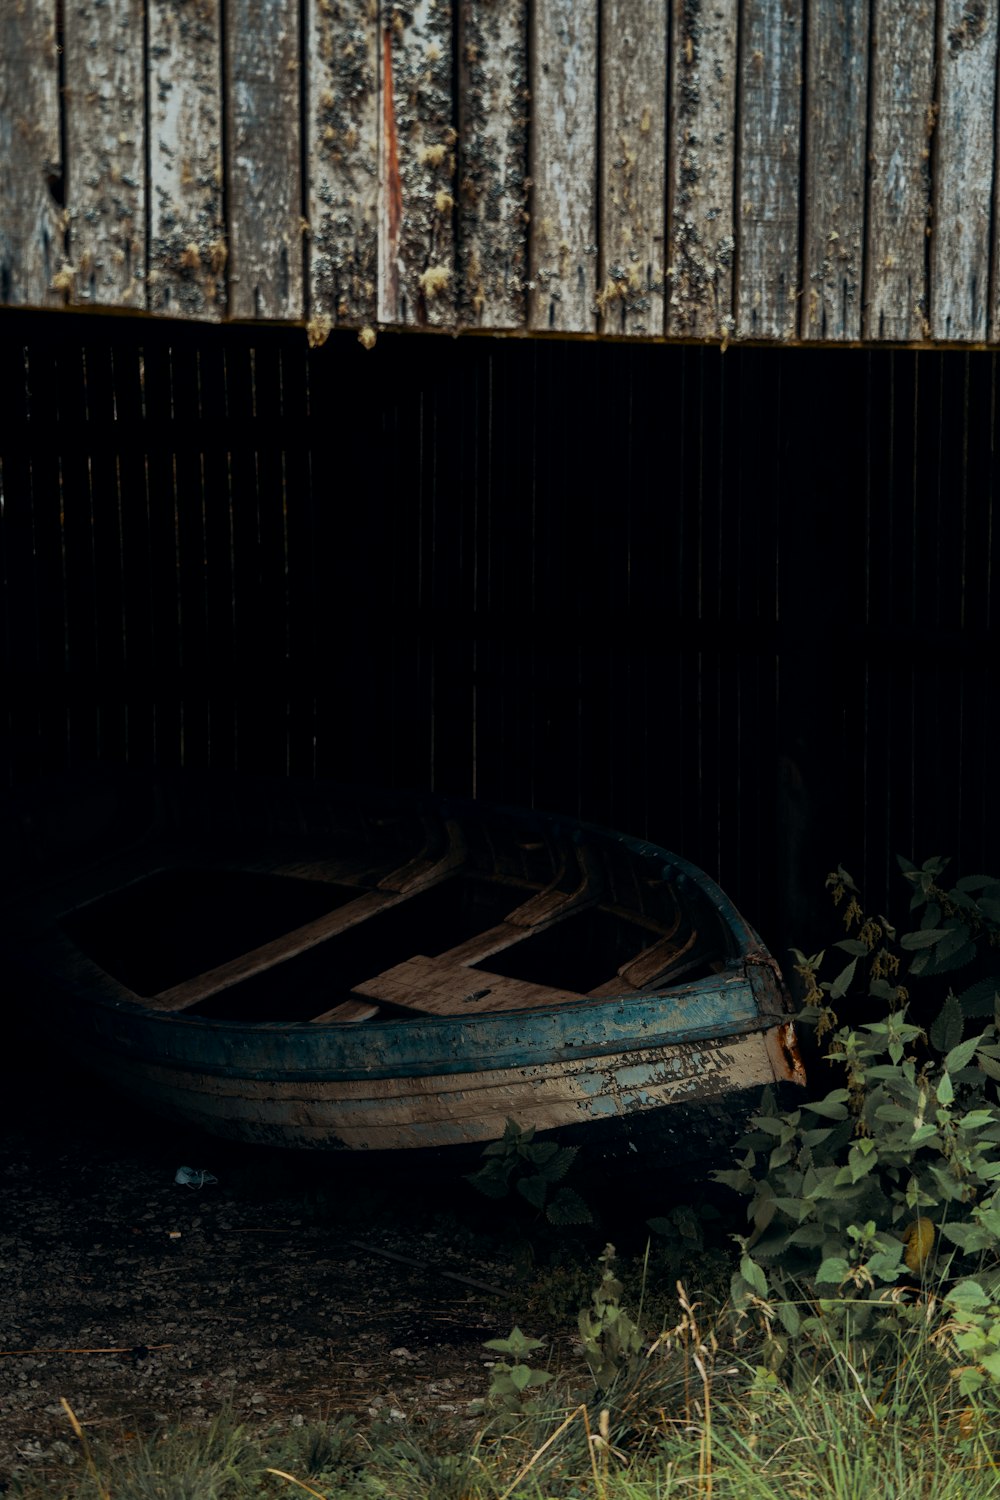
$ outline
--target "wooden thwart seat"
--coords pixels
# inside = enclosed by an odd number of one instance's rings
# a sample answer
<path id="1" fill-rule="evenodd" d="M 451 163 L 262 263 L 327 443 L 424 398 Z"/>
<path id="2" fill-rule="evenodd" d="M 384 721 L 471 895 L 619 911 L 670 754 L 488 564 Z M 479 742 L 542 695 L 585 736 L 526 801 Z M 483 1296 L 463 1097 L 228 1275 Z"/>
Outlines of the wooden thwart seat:
<path id="1" fill-rule="evenodd" d="M 444 848 L 410 862 L 382 880 L 378 889 L 367 892 L 332 911 L 204 973 L 171 987 L 144 1001 L 151 1009 L 173 1012 L 185 1009 L 297 956 L 444 879 L 460 866 L 464 857 L 464 842 L 457 824 L 447 823 Z"/>
<path id="2" fill-rule="evenodd" d="M 581 994 L 454 964 L 446 957 L 416 956 L 354 986 L 354 994 L 429 1015 L 461 1016 L 543 1007 L 581 1001 Z"/>

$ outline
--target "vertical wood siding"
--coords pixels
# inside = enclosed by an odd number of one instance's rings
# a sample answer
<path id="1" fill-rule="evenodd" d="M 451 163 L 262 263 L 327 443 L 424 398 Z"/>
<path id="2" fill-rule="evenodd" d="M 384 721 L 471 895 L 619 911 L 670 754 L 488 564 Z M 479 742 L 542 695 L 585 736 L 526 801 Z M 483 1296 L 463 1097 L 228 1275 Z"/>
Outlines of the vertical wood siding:
<path id="1" fill-rule="evenodd" d="M 226 312 L 228 242 L 224 211 L 222 26 L 219 5 L 212 0 L 197 0 L 182 6 L 174 0 L 150 0 L 147 9 L 148 44 L 147 48 L 149 128 L 149 244 L 146 274 L 150 312 L 215 321 Z"/>
<path id="2" fill-rule="evenodd" d="M 735 258 L 734 190 L 736 149 L 736 86 L 739 20 L 737 0 L 721 0 L 706 9 L 698 0 L 674 0 L 671 51 L 671 119 L 668 186 L 670 209 L 670 246 L 668 331 L 674 335 L 728 339 L 736 327 L 733 315 L 733 270 Z"/>
<path id="3" fill-rule="evenodd" d="M 60 87 L 56 0 L 25 0 L 25 4 L 4 6 L 0 12 L 0 302 L 32 306 L 60 305 L 71 291 L 71 280 L 65 248 L 66 171 L 60 134 Z"/>
<path id="4" fill-rule="evenodd" d="M 306 67 L 308 92 L 307 121 L 309 308 L 318 335 L 328 323 L 367 325 L 376 322 L 378 175 L 378 30 L 376 0 L 309 0 Z"/>
<path id="5" fill-rule="evenodd" d="M 966 871 L 995 868 L 1000 812 L 993 752 L 1000 730 L 997 692 L 996 356 L 880 350 L 858 357 L 847 380 L 839 350 L 657 349 L 640 344 L 383 338 L 369 355 L 348 331 L 311 351 L 300 333 L 13 315 L 1 352 L 0 658 L 6 686 L 0 720 L 0 776 L 10 783 L 94 762 L 208 766 L 424 786 L 573 813 L 672 845 L 713 873 L 774 944 L 808 942 L 826 871 L 842 860 L 880 910 L 895 881 L 894 854 L 950 853 Z M 817 466 L 815 411 L 837 408 L 841 440 Z"/>
<path id="6" fill-rule="evenodd" d="M 64 8 L 65 69 L 74 86 L 67 92 L 64 110 L 67 158 L 72 165 L 74 187 L 68 231 L 70 261 L 75 267 L 74 295 L 82 302 L 112 307 L 145 308 L 146 228 L 146 166 L 143 8 L 139 0 L 71 0 Z"/>
<path id="7" fill-rule="evenodd" d="M 458 320 L 466 326 L 500 330 L 524 327 L 526 312 L 528 221 L 527 134 L 529 102 L 525 0 L 462 0 L 459 7 L 458 246 L 459 267 Z"/>
<path id="8" fill-rule="evenodd" d="M 577 4 L 575 0 L 554 0 L 532 8 L 531 67 L 531 101 L 532 257 L 529 287 L 529 327 L 535 331 L 590 332 L 596 327 L 597 238 L 598 6 Z"/>
<path id="9" fill-rule="evenodd" d="M 864 215 L 867 142 L 868 50 L 870 0 L 848 0 L 833 6 L 825 0 L 810 0 L 807 13 L 808 59 L 805 126 L 806 180 L 811 187 L 804 204 L 802 336 L 807 339 L 856 340 L 861 337 Z"/>
<path id="10" fill-rule="evenodd" d="M 918 339 L 930 333 L 927 260 L 930 225 L 931 148 L 937 114 L 934 88 L 936 57 L 935 6 L 932 0 L 875 0 L 871 60 L 869 160 L 870 164 L 867 223 L 865 335 L 868 339 L 888 342 Z"/>
<path id="11" fill-rule="evenodd" d="M 997 7 L 954 0 L 527 0 L 258 0 L 18 0 L 0 18 L 0 305 L 22 307 L 102 306 L 194 319 L 304 323 L 316 345 L 334 328 L 420 327 L 710 341 L 979 344 L 1000 339 Z"/>

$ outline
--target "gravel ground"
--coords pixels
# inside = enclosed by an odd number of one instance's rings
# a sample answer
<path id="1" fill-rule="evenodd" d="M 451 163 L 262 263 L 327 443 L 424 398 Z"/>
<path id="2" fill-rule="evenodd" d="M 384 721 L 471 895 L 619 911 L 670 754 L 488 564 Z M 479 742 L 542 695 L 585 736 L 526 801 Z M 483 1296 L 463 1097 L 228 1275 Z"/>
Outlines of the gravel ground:
<path id="1" fill-rule="evenodd" d="M 432 1407 L 461 1421 L 487 1385 L 483 1340 L 510 1330 L 512 1272 L 462 1217 L 470 1188 L 459 1179 L 427 1189 L 410 1181 L 360 1174 L 335 1157 L 282 1155 L 240 1148 L 139 1117 L 55 1062 L 36 1075 L 22 1061 L 32 1050 L 20 1042 L 3 1087 L 0 1180 L 0 1493 L 12 1474 L 44 1471 L 46 1463 L 69 1456 L 73 1441 L 62 1397 L 89 1431 L 105 1438 L 210 1418 L 226 1405 L 254 1430 L 314 1420 L 341 1411 L 409 1419 Z M 210 1170 L 219 1181 L 195 1189 L 174 1182 L 179 1166 Z M 499 1295 L 452 1277 L 465 1277 L 499 1289 Z"/>

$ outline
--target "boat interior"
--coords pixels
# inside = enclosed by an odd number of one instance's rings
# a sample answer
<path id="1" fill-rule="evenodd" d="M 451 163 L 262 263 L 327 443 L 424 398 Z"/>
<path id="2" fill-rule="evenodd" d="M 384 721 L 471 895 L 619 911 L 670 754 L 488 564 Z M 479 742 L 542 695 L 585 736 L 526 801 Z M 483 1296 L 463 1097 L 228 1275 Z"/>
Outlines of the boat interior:
<path id="1" fill-rule="evenodd" d="M 310 802 L 261 821 L 214 804 L 195 843 L 189 836 L 199 817 L 177 819 L 172 833 L 86 872 L 53 895 L 37 941 L 67 969 L 120 998 L 125 995 L 156 1011 L 245 1021 L 356 1025 L 366 1021 L 496 1013 L 657 991 L 721 971 L 733 956 L 733 939 L 715 908 L 696 884 L 666 867 L 661 853 L 639 853 L 614 837 L 583 837 L 569 826 L 464 808 L 461 813 L 353 801 L 318 803 L 313 789 Z"/>

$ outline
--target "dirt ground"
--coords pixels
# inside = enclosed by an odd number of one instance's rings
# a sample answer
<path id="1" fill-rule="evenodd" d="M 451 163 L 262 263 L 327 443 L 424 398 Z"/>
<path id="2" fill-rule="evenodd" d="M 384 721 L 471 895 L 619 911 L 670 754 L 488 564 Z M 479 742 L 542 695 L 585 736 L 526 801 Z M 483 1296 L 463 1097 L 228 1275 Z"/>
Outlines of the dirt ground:
<path id="1" fill-rule="evenodd" d="M 3 1083 L 0 1153 L 0 1494 L 13 1474 L 35 1472 L 71 1454 L 73 1440 L 62 1397 L 94 1436 L 108 1438 L 211 1417 L 226 1405 L 254 1430 L 314 1420 L 343 1410 L 403 1421 L 432 1408 L 462 1421 L 488 1384 L 483 1341 L 510 1330 L 513 1269 L 462 1217 L 471 1188 L 459 1178 L 430 1185 L 350 1170 L 334 1156 L 259 1153 L 142 1118 L 61 1065 L 34 1069 L 17 1046 Z M 195 1188 L 174 1181 L 179 1166 L 210 1171 L 219 1181 Z"/>

